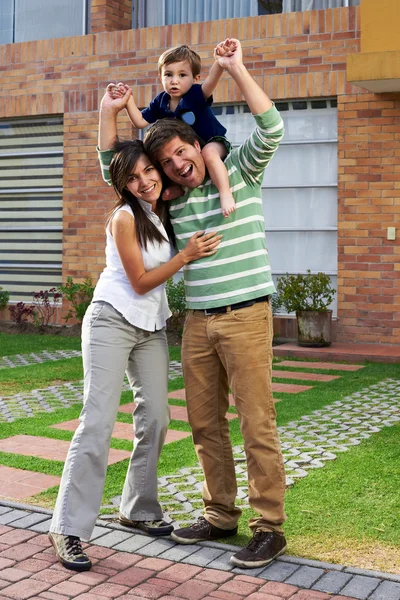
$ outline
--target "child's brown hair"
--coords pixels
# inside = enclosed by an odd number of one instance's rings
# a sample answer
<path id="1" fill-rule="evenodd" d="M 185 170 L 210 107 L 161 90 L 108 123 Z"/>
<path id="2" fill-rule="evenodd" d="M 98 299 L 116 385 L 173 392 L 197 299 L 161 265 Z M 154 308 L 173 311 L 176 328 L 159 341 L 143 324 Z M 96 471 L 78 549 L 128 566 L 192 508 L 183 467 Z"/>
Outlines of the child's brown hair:
<path id="1" fill-rule="evenodd" d="M 201 66 L 201 61 L 200 56 L 186 45 L 181 45 L 167 50 L 161 55 L 158 61 L 158 71 L 160 76 L 164 66 L 177 62 L 187 61 L 190 65 L 192 71 L 193 77 L 195 77 L 200 74 Z"/>

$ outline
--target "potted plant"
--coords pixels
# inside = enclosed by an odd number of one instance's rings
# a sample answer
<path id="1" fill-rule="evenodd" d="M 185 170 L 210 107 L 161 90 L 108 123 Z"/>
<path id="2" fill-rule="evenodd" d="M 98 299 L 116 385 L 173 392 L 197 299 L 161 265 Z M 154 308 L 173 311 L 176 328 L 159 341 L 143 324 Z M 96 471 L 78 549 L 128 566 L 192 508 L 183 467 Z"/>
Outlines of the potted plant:
<path id="1" fill-rule="evenodd" d="M 329 346 L 331 342 L 331 334 L 332 312 L 328 307 L 334 299 L 335 290 L 332 286 L 329 276 L 321 272 L 313 274 L 308 269 L 306 274 L 286 274 L 278 279 L 277 288 L 281 302 L 289 313 L 296 312 L 298 335 L 298 342 L 299 346 L 318 347 Z"/>

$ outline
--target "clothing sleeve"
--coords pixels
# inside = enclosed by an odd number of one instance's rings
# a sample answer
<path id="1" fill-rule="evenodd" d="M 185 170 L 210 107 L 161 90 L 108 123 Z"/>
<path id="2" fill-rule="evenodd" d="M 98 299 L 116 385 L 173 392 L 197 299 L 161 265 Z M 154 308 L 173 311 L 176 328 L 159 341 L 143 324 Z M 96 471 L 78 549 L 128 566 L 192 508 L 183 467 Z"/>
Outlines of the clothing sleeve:
<path id="1" fill-rule="evenodd" d="M 149 123 L 153 123 L 157 121 L 160 117 L 159 110 L 160 104 L 159 99 L 159 95 L 152 99 L 148 107 L 142 110 L 141 113 L 143 118 Z"/>
<path id="2" fill-rule="evenodd" d="M 109 166 L 111 162 L 114 155 L 114 151 L 112 150 L 100 151 L 98 147 L 97 148 L 98 156 L 103 179 L 107 184 L 111 186 L 111 180 L 109 170 Z"/>
<path id="3" fill-rule="evenodd" d="M 270 161 L 274 155 L 284 134 L 284 127 L 282 119 L 277 109 L 274 105 L 270 110 L 259 115 L 254 115 L 256 123 L 256 127 L 247 140 L 238 148 L 234 152 L 238 161 L 240 170 L 245 181 L 250 185 L 259 185 L 262 179 L 264 171 Z"/>

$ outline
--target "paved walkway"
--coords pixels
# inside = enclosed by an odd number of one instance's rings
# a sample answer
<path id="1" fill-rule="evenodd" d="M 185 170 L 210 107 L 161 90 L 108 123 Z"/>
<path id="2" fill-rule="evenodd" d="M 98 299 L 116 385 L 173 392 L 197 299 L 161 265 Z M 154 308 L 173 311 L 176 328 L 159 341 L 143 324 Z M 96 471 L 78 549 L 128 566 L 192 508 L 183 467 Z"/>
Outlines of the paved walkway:
<path id="1" fill-rule="evenodd" d="M 119 525 L 98 521 L 87 551 L 95 566 L 90 572 L 79 574 L 65 570 L 57 563 L 46 534 L 50 523 L 50 511 L 27 506 L 0 502 L 0 600 L 22 600 L 30 598 L 53 600 L 66 600 L 73 597 L 82 600 L 104 600 L 118 598 L 125 600 L 152 598 L 160 600 L 270 600 L 400 600 L 400 576 L 293 557 L 284 555 L 267 567 L 248 570 L 234 568 L 229 562 L 230 557 L 240 547 L 214 542 L 185 545 L 176 544 L 169 538 L 153 538 Z"/>

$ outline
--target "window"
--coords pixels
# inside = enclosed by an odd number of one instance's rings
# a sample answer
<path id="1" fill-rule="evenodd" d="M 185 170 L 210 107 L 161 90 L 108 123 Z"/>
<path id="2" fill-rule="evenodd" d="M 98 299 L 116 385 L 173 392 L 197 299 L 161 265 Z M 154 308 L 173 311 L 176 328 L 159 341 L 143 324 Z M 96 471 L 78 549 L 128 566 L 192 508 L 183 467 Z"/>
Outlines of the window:
<path id="1" fill-rule="evenodd" d="M 84 35 L 87 31 L 88 0 L 43 0 L 0 0 L 0 44 L 64 37 L 79 35 Z"/>
<path id="2" fill-rule="evenodd" d="M 330 275 L 333 285 L 337 288 L 337 111 L 335 100 L 308 101 L 276 103 L 285 124 L 285 135 L 278 151 L 265 173 L 263 185 L 263 204 L 266 227 L 266 237 L 274 279 L 285 273 L 305 273 L 308 268 L 315 273 L 321 271 Z M 215 107 L 214 112 L 227 129 L 227 136 L 234 145 L 240 144 L 254 128 L 254 120 L 246 105 Z"/>
<path id="3" fill-rule="evenodd" d="M 10 292 L 10 302 L 24 301 L 29 303 L 34 292 L 61 285 L 62 239 L 62 182 L 63 160 L 63 124 L 62 117 L 50 117 L 0 120 L 0 286 Z"/>
<path id="4" fill-rule="evenodd" d="M 287 12 L 301 11 L 359 5 L 361 0 L 133 0 L 133 14 L 132 23 L 137 27 L 146 27 L 193 22 L 235 18 Z"/>

